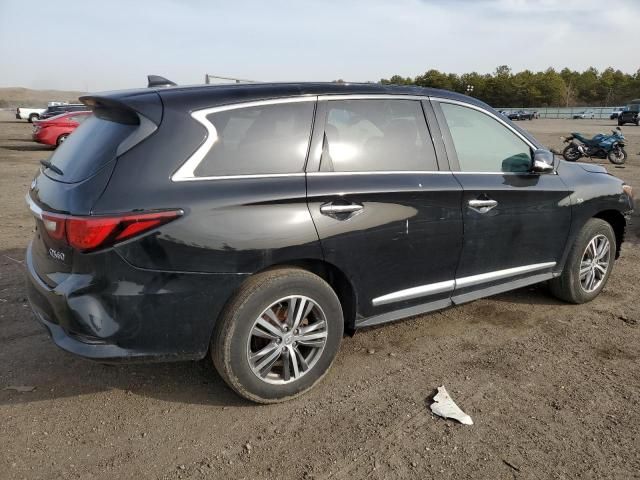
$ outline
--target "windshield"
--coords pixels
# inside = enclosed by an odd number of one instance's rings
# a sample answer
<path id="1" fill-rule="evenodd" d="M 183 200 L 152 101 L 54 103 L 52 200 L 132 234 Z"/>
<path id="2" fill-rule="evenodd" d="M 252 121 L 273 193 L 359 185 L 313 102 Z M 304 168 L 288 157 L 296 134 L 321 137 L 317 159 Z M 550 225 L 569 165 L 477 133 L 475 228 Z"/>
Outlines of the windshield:
<path id="1" fill-rule="evenodd" d="M 63 176 L 50 169 L 45 170 L 46 175 L 56 180 L 68 183 L 73 183 L 81 181 L 89 177 L 110 161 L 116 158 L 116 152 L 118 147 L 131 133 L 137 129 L 138 125 L 120 123 L 103 119 L 92 115 L 85 121 L 69 136 L 67 140 L 58 147 L 49 159 L 53 165 L 63 172 Z"/>

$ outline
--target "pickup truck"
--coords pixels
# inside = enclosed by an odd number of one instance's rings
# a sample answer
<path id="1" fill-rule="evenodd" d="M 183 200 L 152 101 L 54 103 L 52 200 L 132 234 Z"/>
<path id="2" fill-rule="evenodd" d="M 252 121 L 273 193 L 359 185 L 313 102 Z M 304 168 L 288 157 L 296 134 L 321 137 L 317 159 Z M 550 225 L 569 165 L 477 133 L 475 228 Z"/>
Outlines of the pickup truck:
<path id="1" fill-rule="evenodd" d="M 17 107 L 15 115 L 16 119 L 28 120 L 31 124 L 35 120 L 39 120 L 41 114 L 47 109 L 43 108 L 31 108 Z"/>

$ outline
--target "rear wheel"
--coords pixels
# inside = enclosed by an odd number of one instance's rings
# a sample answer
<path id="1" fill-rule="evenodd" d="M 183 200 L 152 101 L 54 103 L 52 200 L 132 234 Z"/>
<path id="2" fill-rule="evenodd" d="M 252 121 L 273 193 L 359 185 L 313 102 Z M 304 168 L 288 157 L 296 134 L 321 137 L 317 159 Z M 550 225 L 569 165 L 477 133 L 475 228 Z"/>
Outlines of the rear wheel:
<path id="1" fill-rule="evenodd" d="M 59 146 L 65 141 L 68 136 L 68 134 L 63 134 L 59 136 L 56 142 L 56 145 Z"/>
<path id="2" fill-rule="evenodd" d="M 627 154 L 623 147 L 618 147 L 613 149 L 608 153 L 607 157 L 610 162 L 617 165 L 621 165 L 624 164 L 627 158 Z"/>
<path id="3" fill-rule="evenodd" d="M 570 161 L 576 161 L 581 158 L 581 154 L 579 150 L 577 145 L 570 143 L 563 151 L 563 156 L 565 160 Z"/>
<path id="4" fill-rule="evenodd" d="M 557 297 L 565 301 L 578 304 L 590 301 L 596 297 L 606 285 L 612 269 L 616 253 L 616 244 L 614 232 L 610 224 L 598 218 L 592 218 L 585 225 L 580 232 L 573 245 L 562 274 L 558 277 L 550 281 L 551 292 Z"/>
<path id="5" fill-rule="evenodd" d="M 218 322 L 211 344 L 211 349 L 214 365 L 224 380 L 236 393 L 249 400 L 259 403 L 275 403 L 300 395 L 315 385 L 328 371 L 337 353 L 343 334 L 343 316 L 340 303 L 335 293 L 323 279 L 307 271 L 294 268 L 283 268 L 258 274 L 249 279 L 226 308 Z"/>
<path id="6" fill-rule="evenodd" d="M 29 123 L 33 123 L 35 121 L 39 119 L 39 115 L 37 114 L 30 114 L 28 118 Z"/>

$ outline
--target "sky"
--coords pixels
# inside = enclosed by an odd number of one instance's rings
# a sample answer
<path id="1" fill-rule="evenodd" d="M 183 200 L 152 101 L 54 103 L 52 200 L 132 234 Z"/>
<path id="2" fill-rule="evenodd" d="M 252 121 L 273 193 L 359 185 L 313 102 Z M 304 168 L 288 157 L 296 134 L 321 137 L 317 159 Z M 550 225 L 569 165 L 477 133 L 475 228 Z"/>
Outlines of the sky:
<path id="1" fill-rule="evenodd" d="M 569 67 L 580 71 L 591 66 L 601 69 L 611 66 L 633 74 L 640 68 L 637 39 L 640 23 L 640 0 L 360 0 L 270 1 L 160 0 L 0 0 L 0 87 L 16 86 L 40 89 L 95 91 L 146 86 L 146 74 L 160 74 L 180 84 L 204 83 L 204 73 L 263 81 L 376 81 L 396 74 L 413 77 L 432 68 L 454 73 L 494 71 L 498 65 L 508 64 L 514 71 Z"/>

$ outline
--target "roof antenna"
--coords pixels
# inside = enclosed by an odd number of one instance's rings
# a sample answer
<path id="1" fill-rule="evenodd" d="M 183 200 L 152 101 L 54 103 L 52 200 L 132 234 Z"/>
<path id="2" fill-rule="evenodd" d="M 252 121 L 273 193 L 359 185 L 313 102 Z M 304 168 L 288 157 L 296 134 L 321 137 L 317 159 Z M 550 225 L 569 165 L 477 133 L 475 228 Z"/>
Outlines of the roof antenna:
<path id="1" fill-rule="evenodd" d="M 157 75 L 148 75 L 148 88 L 163 87 L 177 86 L 176 83 L 169 80 L 164 77 Z"/>

